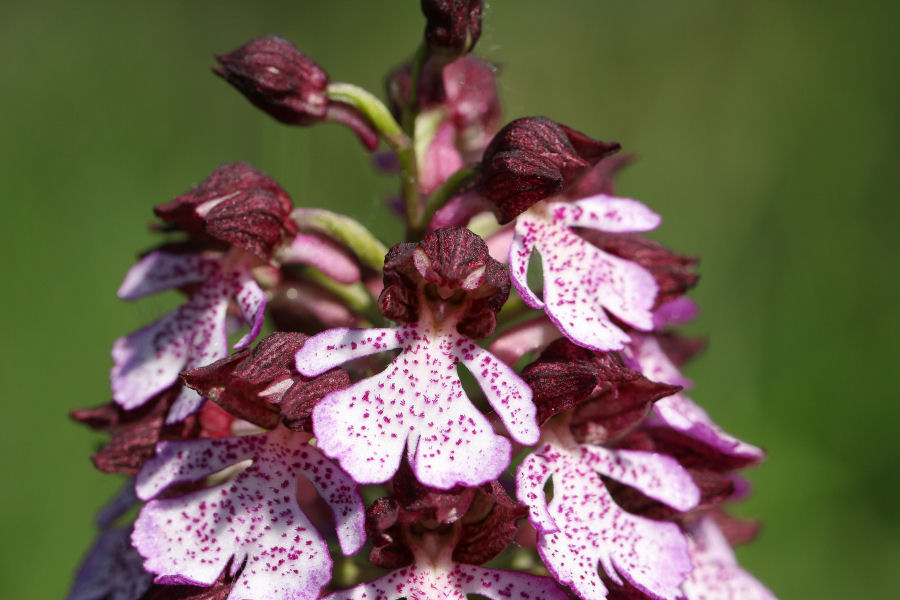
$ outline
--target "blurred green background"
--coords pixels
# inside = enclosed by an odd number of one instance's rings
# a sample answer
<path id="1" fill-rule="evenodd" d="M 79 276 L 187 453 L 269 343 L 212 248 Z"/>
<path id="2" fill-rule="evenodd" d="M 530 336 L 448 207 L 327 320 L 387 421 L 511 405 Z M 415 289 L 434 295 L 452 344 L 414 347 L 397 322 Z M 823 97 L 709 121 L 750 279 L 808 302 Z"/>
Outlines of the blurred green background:
<path id="1" fill-rule="evenodd" d="M 898 375 L 897 191 L 900 186 L 900 65 L 896 32 L 900 4 L 889 2 L 695 0 L 575 1 L 497 0 L 490 2 L 477 52 L 502 65 L 501 91 L 508 118 L 543 114 L 638 153 L 641 159 L 624 173 L 619 191 L 646 202 L 665 217 L 658 238 L 680 251 L 701 255 L 703 280 L 695 294 L 705 313 L 695 330 L 710 334 L 711 347 L 689 372 L 698 385 L 693 395 L 729 430 L 769 450 L 768 462 L 751 473 L 756 493 L 738 512 L 764 520 L 764 533 L 739 557 L 782 598 L 895 598 L 900 586 L 900 467 Z M 123 2 L 4 2 L 0 8 L 0 181 L 3 189 L 0 387 L 4 467 L 0 572 L 5 598 L 61 598 L 92 535 L 91 514 L 117 486 L 116 478 L 95 473 L 87 457 L 101 438 L 67 421 L 67 410 L 107 401 L 111 341 L 164 313 L 171 296 L 130 304 L 116 300 L 115 290 L 137 252 L 155 242 L 144 226 L 152 219 L 151 207 L 192 186 L 222 162 L 249 160 L 279 180 L 298 203 L 351 211 L 393 244 L 399 228 L 388 223 L 381 207 L 394 182 L 371 172 L 368 157 L 349 133 L 331 126 L 300 130 L 277 125 L 209 72 L 211 53 L 228 51 L 255 36 L 275 32 L 288 37 L 338 79 L 381 91 L 381 75 L 414 50 L 424 25 L 417 2 Z"/>

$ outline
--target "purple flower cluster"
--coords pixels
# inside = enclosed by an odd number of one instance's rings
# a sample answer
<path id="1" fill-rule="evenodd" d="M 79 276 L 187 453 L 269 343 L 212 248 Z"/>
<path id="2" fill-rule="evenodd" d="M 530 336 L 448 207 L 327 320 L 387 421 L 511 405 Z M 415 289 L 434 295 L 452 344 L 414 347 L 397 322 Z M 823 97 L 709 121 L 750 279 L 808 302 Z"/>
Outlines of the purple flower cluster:
<path id="1" fill-rule="evenodd" d="M 128 474 L 130 480 L 97 518 L 99 538 L 77 575 L 69 600 L 329 600 L 466 598 L 470 593 L 494 599 L 772 599 L 771 593 L 737 564 L 730 545 L 751 539 L 756 527 L 728 516 L 724 506 L 747 492 L 738 470 L 760 462 L 764 453 L 724 432 L 684 393 L 691 385 L 678 369 L 704 345 L 672 331 L 697 313 L 686 293 L 697 281 L 694 261 L 640 235 L 659 226 L 661 218 L 642 203 L 614 194 L 619 144 L 601 141 L 545 117 L 519 118 L 502 128 L 493 67 L 469 54 L 481 32 L 482 1 L 424 0 L 425 37 L 413 60 L 388 76 L 389 104 L 355 85 L 331 82 L 327 73 L 282 37 L 260 37 L 221 57 L 215 71 L 259 108 L 289 126 L 310 126 L 329 120 L 349 127 L 371 152 L 386 144 L 377 162 L 400 175 L 400 217 L 406 221 L 407 239 L 389 249 L 352 217 L 321 209 L 295 208 L 289 195 L 267 175 L 245 163 L 224 164 L 193 189 L 154 209 L 168 238 L 131 267 L 118 293 L 126 301 L 175 288 L 186 296 L 179 308 L 112 344 L 111 403 L 73 412 L 73 418 L 112 437 L 92 459 L 102 471 Z M 256 344 L 268 317 L 274 331 Z M 124 517 L 140 504 L 137 519 Z"/>

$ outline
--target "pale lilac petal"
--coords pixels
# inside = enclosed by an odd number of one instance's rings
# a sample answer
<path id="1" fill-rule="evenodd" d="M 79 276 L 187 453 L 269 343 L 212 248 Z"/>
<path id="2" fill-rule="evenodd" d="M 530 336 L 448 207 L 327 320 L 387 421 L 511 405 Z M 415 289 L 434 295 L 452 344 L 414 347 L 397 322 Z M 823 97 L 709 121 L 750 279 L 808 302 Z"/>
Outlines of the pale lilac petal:
<path id="1" fill-rule="evenodd" d="M 528 268 L 531 256 L 534 250 L 535 233 L 525 234 L 520 234 L 520 227 L 527 232 L 535 225 L 527 222 L 523 223 L 521 217 L 516 223 L 515 234 L 509 249 L 509 256 L 510 276 L 513 285 L 525 303 L 532 308 L 543 309 L 544 303 L 530 288 L 527 280 Z"/>
<path id="2" fill-rule="evenodd" d="M 553 495 L 546 512 L 557 527 L 558 531 L 544 532 L 538 526 L 538 550 L 547 567 L 559 582 L 570 586 L 581 598 L 601 598 L 608 594 L 598 572 L 598 564 L 611 581 L 621 584 L 623 578 L 640 590 L 656 598 L 674 600 L 681 597 L 680 587 L 691 567 L 685 538 L 676 524 L 655 521 L 627 513 L 616 505 L 593 466 L 582 460 L 583 453 L 571 454 L 563 448 L 549 444 L 539 450 L 552 473 Z M 518 499 L 536 512 L 539 520 L 546 518 L 537 488 L 540 476 L 535 477 L 532 471 L 520 470 Z"/>
<path id="3" fill-rule="evenodd" d="M 361 584 L 349 589 L 335 592 L 325 596 L 323 600 L 393 600 L 403 598 L 410 600 L 466 600 L 465 594 L 459 589 L 446 570 L 426 569 L 409 566 L 389 573 L 373 581 Z"/>
<path id="4" fill-rule="evenodd" d="M 457 484 L 476 486 L 496 478 L 509 463 L 511 445 L 507 439 L 495 434 L 489 422 L 466 397 L 456 370 L 459 349 L 472 344 L 453 330 L 436 332 L 413 323 L 396 329 L 350 330 L 332 330 L 309 339 L 297 355 L 298 370 L 305 375 L 317 374 L 355 357 L 403 346 L 403 350 L 384 371 L 344 389 L 333 392 L 319 402 L 313 410 L 314 430 L 321 450 L 341 462 L 341 466 L 359 483 L 380 483 L 391 477 L 399 465 L 404 445 L 411 465 L 421 483 L 445 490 Z M 519 422 L 528 422 L 522 416 L 529 408 L 519 408 L 520 412 L 510 411 L 510 425 L 525 430 Z"/>
<path id="5" fill-rule="evenodd" d="M 686 511 L 695 507 L 700 500 L 700 492 L 687 471 L 672 457 L 648 452 L 625 450 L 611 450 L 598 446 L 583 444 L 579 446 L 582 453 L 582 461 L 601 473 L 638 490 L 648 497 L 658 500 L 680 511 Z"/>
<path id="6" fill-rule="evenodd" d="M 178 254 L 156 251 L 148 254 L 130 268 L 117 293 L 122 300 L 134 300 L 158 292 L 205 280 L 214 268 L 215 262 L 198 254 Z"/>
<path id="7" fill-rule="evenodd" d="M 507 571 L 462 564 L 420 566 L 416 565 L 396 570 L 373 581 L 361 584 L 349 589 L 331 593 L 323 600 L 396 600 L 402 598 L 413 600 L 465 600 L 468 594 L 478 594 L 494 600 L 564 600 L 569 597 L 549 578 L 512 571 Z"/>
<path id="8" fill-rule="evenodd" d="M 329 505 L 333 513 L 338 540 L 343 554 L 348 556 L 354 554 L 364 545 L 366 540 L 365 525 L 365 507 L 358 492 L 358 485 L 347 473 L 334 467 L 310 447 L 310 455 L 320 456 L 317 465 L 325 465 L 324 469 L 317 468 L 312 471 L 308 470 L 304 473 L 320 495 Z"/>
<path id="9" fill-rule="evenodd" d="M 540 455 L 538 449 L 525 458 L 518 468 L 516 476 L 517 484 L 516 494 L 519 500 L 530 508 L 529 520 L 539 533 L 552 533 L 559 530 L 548 509 L 544 489 L 553 472 L 551 464 Z"/>
<path id="10" fill-rule="evenodd" d="M 350 284 L 360 281 L 361 273 L 356 262 L 347 250 L 334 241 L 318 235 L 300 232 L 295 237 L 290 246 L 286 247 L 279 256 L 280 262 L 284 264 L 306 264 L 315 267 L 339 283 Z"/>
<path id="11" fill-rule="evenodd" d="M 250 325 L 250 331 L 234 345 L 233 350 L 241 350 L 249 346 L 258 335 L 263 325 L 266 305 L 266 294 L 247 271 L 238 275 L 237 288 L 234 295 L 244 320 Z"/>
<path id="12" fill-rule="evenodd" d="M 680 386 L 687 390 L 693 387 L 693 381 L 683 376 L 664 351 L 655 336 L 636 333 L 631 336 L 632 340 L 624 353 L 629 367 L 639 371 L 650 380 L 667 384 Z"/>
<path id="13" fill-rule="evenodd" d="M 713 422 L 704 410 L 683 394 L 679 393 L 658 400 L 653 407 L 654 413 L 669 426 L 705 443 L 723 452 L 736 456 L 758 459 L 763 458 L 764 452 L 760 449 L 744 442 L 726 432 Z M 687 388 L 692 387 L 692 382 L 683 376 L 662 349 L 656 337 L 648 335 L 634 334 L 625 354 L 630 366 L 640 371 L 651 380 Z"/>
<path id="14" fill-rule="evenodd" d="M 765 455 L 764 451 L 735 437 L 721 429 L 708 415 L 703 409 L 686 396 L 682 394 L 676 394 L 659 400 L 654 406 L 654 411 L 661 420 L 671 427 L 687 434 L 709 445 L 718 450 L 734 456 L 756 459 L 762 459 Z"/>
<path id="15" fill-rule="evenodd" d="M 479 594 L 495 600 L 566 600 L 569 596 L 559 588 L 552 579 L 520 572 L 491 569 L 473 565 L 461 564 L 455 566 L 450 578 L 455 580 L 460 590 L 469 594 Z"/>
<path id="16" fill-rule="evenodd" d="M 114 342 L 111 354 L 115 364 L 111 371 L 111 386 L 114 400 L 125 409 L 130 410 L 142 405 L 152 397 L 168 387 L 176 380 L 186 361 L 186 352 L 185 333 L 177 327 L 178 315 L 176 311 L 133 333 L 119 338 Z"/>
<path id="17" fill-rule="evenodd" d="M 235 583 L 236 597 L 255 600 L 318 599 L 321 588 L 329 581 L 332 564 L 325 541 L 296 503 L 298 476 L 308 477 L 333 505 L 339 527 L 347 523 L 356 528 L 361 518 L 362 505 L 354 484 L 316 450 L 303 441 L 303 435 L 279 429 L 267 434 L 234 438 L 205 439 L 159 444 L 157 456 L 147 463 L 138 478 L 138 494 L 145 499 L 175 483 L 198 480 L 249 458 L 254 464 L 225 483 L 176 498 L 149 501 L 135 523 L 133 539 L 136 548 L 146 559 L 144 565 L 147 570 L 159 574 L 158 582 L 212 585 L 232 557 L 233 573 L 246 560 L 246 567 Z M 359 514 L 344 515 L 345 510 Z M 358 545 L 355 539 L 348 546 Z"/>
<path id="18" fill-rule="evenodd" d="M 775 596 L 765 586 L 739 566 L 732 550 L 713 520 L 707 517 L 702 520 L 691 530 L 689 538 L 689 550 L 694 567 L 684 584 L 683 589 L 687 600 L 775 600 Z"/>
<path id="19" fill-rule="evenodd" d="M 296 366 L 299 373 L 307 377 L 316 376 L 353 359 L 398 348 L 403 345 L 405 328 L 360 329 L 338 328 L 328 330 L 307 339 L 302 348 L 296 353 Z"/>
<path id="20" fill-rule="evenodd" d="M 205 400 L 195 391 L 185 386 L 183 386 L 167 415 L 165 423 L 169 425 L 180 422 L 200 410 Z"/>
<path id="21" fill-rule="evenodd" d="M 494 340 L 489 347 L 490 352 L 508 365 L 512 365 L 528 353 L 541 350 L 554 340 L 562 336 L 556 326 L 544 315 L 507 329 Z"/>
<path id="22" fill-rule="evenodd" d="M 489 255 L 500 263 L 507 263 L 509 260 L 510 248 L 513 242 L 515 231 L 514 227 L 509 226 L 503 228 L 486 238 L 485 241 L 488 247 Z"/>
<path id="23" fill-rule="evenodd" d="M 527 260 L 533 247 L 541 254 L 544 285 L 543 298 L 545 312 L 567 337 L 582 346 L 601 351 L 619 350 L 630 340 L 628 335 L 612 323 L 605 309 L 637 329 L 650 330 L 653 324 L 651 311 L 658 289 L 653 276 L 639 265 L 604 252 L 584 240 L 564 224 L 573 209 L 566 203 L 537 204 L 521 215 L 516 222 L 516 237 L 510 251 L 511 278 L 519 293 L 531 294 L 527 287 Z M 523 298 L 531 307 L 542 308 L 533 296 Z"/>
<path id="24" fill-rule="evenodd" d="M 463 166 L 463 161 L 456 147 L 454 127 L 450 120 L 438 127 L 420 162 L 420 174 L 419 183 L 423 194 L 429 195 L 434 191 L 448 178 Z"/>
<path id="25" fill-rule="evenodd" d="M 532 390 L 515 372 L 491 353 L 471 342 L 456 347 L 456 355 L 472 374 L 513 439 L 524 445 L 535 445 L 540 437 L 540 429 L 536 420 L 536 408 L 532 401 Z"/>
<path id="26" fill-rule="evenodd" d="M 606 232 L 615 233 L 643 232 L 655 229 L 661 224 L 662 218 L 643 204 L 635 200 L 604 195 L 601 194 L 567 203 L 555 203 L 552 207 L 565 207 L 565 214 L 559 221 L 568 226 L 575 226 L 595 229 Z"/>
<path id="27" fill-rule="evenodd" d="M 111 371 L 111 384 L 114 400 L 126 409 L 136 408 L 176 381 L 180 371 L 209 364 L 227 355 L 227 342 L 225 328 L 225 318 L 229 297 L 232 291 L 230 282 L 219 273 L 207 280 L 203 287 L 181 306 L 152 324 L 134 333 L 120 338 L 114 343 L 112 354 L 114 365 Z M 181 405 L 197 404 L 188 393 Z"/>
<path id="28" fill-rule="evenodd" d="M 654 330 L 659 331 L 669 327 L 684 325 L 696 319 L 699 313 L 699 307 L 695 301 L 691 298 L 686 296 L 679 296 L 656 309 L 653 314 Z"/>

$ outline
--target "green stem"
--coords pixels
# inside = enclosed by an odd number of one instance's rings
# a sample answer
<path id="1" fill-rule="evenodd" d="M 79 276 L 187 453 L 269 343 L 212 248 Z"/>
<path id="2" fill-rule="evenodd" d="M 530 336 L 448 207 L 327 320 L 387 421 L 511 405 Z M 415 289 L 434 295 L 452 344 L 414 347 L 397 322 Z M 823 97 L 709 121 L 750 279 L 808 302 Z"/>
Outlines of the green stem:
<path id="1" fill-rule="evenodd" d="M 396 154 L 401 167 L 402 190 L 406 205 L 408 222 L 417 222 L 421 220 L 422 208 L 419 195 L 417 166 L 412 142 L 391 114 L 387 107 L 375 96 L 361 87 L 347 83 L 330 83 L 327 89 L 327 95 L 330 100 L 351 105 L 366 116 Z"/>

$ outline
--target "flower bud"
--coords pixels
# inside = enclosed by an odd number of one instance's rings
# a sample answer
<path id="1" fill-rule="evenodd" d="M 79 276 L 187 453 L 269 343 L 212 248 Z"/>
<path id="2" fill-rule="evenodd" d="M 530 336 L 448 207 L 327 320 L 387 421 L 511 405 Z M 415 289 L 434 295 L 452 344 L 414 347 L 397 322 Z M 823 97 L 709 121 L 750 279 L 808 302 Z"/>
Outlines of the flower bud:
<path id="1" fill-rule="evenodd" d="M 600 141 L 544 117 L 527 117 L 510 122 L 495 136 L 485 151 L 482 160 L 482 172 L 477 185 L 479 190 L 493 205 L 501 223 L 509 222 L 540 200 L 562 193 L 573 186 L 603 158 L 619 150 L 619 143 Z"/>
<path id="2" fill-rule="evenodd" d="M 230 83 L 246 96 L 250 102 L 277 120 L 290 125 L 308 125 L 325 119 L 328 102 L 325 92 L 329 79 L 327 73 L 308 57 L 303 54 L 289 41 L 278 36 L 271 35 L 255 39 L 227 54 L 215 56 L 222 67 L 214 67 L 213 71 Z"/>
<path id="3" fill-rule="evenodd" d="M 219 167 L 199 185 L 178 196 L 171 202 L 155 207 L 154 211 L 161 219 L 193 234 L 209 237 L 239 247 L 252 253 L 264 261 L 268 261 L 276 250 L 296 232 L 296 226 L 290 218 L 290 212 L 293 207 L 290 197 L 276 182 L 263 172 L 246 163 L 231 163 Z"/>
<path id="4" fill-rule="evenodd" d="M 432 52 L 457 56 L 467 53 L 472 49 L 480 36 L 483 0 L 421 0 L 421 9 L 427 20 L 425 31 L 425 41 Z"/>

